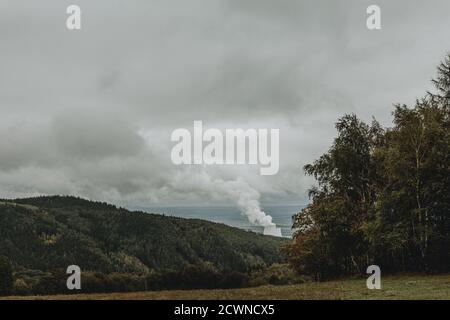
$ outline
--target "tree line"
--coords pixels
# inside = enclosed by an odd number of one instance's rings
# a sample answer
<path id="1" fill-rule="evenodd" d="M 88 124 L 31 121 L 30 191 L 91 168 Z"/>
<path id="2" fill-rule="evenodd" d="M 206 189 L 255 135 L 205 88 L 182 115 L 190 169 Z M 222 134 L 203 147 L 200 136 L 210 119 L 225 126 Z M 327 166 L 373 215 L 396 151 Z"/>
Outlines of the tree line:
<path id="1" fill-rule="evenodd" d="M 187 265 L 179 270 L 172 270 L 154 271 L 147 273 L 106 273 L 91 271 L 82 271 L 80 280 L 81 290 L 69 290 L 67 286 L 68 274 L 62 269 L 49 272 L 27 271 L 14 272 L 8 258 L 0 255 L 0 296 L 11 295 L 25 296 L 30 295 L 76 294 L 97 293 L 124 292 L 156 291 L 165 290 L 210 289 L 226 289 L 258 286 L 271 284 L 280 285 L 302 283 L 311 279 L 298 275 L 286 264 L 274 264 L 266 268 L 249 272 L 241 272 L 234 270 L 217 270 L 212 264 Z"/>
<path id="2" fill-rule="evenodd" d="M 437 77 L 432 81 L 436 90 L 428 93 L 411 106 L 400 104 L 394 106 L 392 127 L 384 128 L 374 119 L 369 125 L 353 114 L 344 116 L 337 121 L 336 126 L 338 134 L 329 150 L 318 159 L 304 167 L 305 174 L 315 177 L 317 185 L 309 190 L 311 203 L 293 218 L 295 231 L 292 242 L 284 248 L 290 263 L 298 272 L 314 275 L 317 280 L 323 280 L 344 275 L 365 273 L 367 265 L 378 264 L 383 272 L 450 272 L 450 54 L 438 67 Z"/>

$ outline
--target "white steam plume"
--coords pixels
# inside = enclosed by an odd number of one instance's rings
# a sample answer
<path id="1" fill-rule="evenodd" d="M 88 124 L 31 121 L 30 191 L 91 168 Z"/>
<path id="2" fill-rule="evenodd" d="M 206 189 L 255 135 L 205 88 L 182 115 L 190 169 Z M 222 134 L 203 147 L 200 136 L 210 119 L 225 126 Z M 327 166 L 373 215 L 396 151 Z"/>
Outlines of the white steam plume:
<path id="1" fill-rule="evenodd" d="M 260 199 L 260 193 L 249 185 L 249 184 L 240 178 L 234 180 L 212 179 L 204 170 L 203 172 L 189 173 L 184 172 L 176 177 L 173 183 L 171 183 L 171 188 L 179 190 L 188 191 L 202 195 L 217 197 L 225 197 L 234 202 L 240 210 L 242 214 L 246 216 L 248 220 L 252 225 L 264 227 L 274 227 L 277 225 L 272 221 L 272 217 L 261 210 L 259 199 Z M 186 176 L 187 173 L 189 177 Z"/>
<path id="2" fill-rule="evenodd" d="M 242 214 L 246 216 L 251 224 L 253 225 L 265 227 L 276 225 L 272 221 L 272 217 L 261 210 L 259 199 L 260 199 L 260 193 L 254 189 L 246 182 L 239 178 L 237 180 L 227 181 L 216 179 L 213 182 L 219 190 L 222 190 L 224 194 L 238 206 Z"/>

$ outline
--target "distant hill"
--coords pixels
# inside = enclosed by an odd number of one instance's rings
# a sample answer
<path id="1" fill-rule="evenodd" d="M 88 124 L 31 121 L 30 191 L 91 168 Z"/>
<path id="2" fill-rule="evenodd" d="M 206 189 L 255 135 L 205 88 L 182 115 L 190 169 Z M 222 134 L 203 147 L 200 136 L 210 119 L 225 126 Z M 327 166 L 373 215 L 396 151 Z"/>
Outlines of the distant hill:
<path id="1" fill-rule="evenodd" d="M 0 200 L 0 254 L 9 258 L 15 271 L 38 270 L 46 272 L 59 269 L 65 269 L 68 265 L 75 264 L 86 270 L 106 273 L 113 272 L 130 273 L 154 270 L 179 270 L 187 265 L 209 264 L 218 270 L 246 271 L 266 266 L 283 260 L 279 250 L 285 239 L 261 235 L 220 224 L 199 220 L 185 219 L 141 212 L 133 212 L 104 203 L 89 201 L 73 197 L 52 196 L 12 200 Z"/>

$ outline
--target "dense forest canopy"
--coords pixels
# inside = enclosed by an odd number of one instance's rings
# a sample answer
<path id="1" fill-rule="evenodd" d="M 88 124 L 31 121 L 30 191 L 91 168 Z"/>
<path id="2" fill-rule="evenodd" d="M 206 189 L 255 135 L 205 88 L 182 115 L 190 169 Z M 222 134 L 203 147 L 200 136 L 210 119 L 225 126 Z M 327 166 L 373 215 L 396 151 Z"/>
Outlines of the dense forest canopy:
<path id="1" fill-rule="evenodd" d="M 384 272 L 411 271 L 448 272 L 450 267 L 450 55 L 438 66 L 438 75 L 433 81 L 437 91 L 419 100 L 412 106 L 396 105 L 393 114 L 393 128 L 383 128 L 375 120 L 370 124 L 365 123 L 352 114 L 343 116 L 335 123 L 338 134 L 328 152 L 312 163 L 304 167 L 306 174 L 314 176 L 319 184 L 308 192 L 313 201 L 293 218 L 295 231 L 292 243 L 285 248 L 291 264 L 298 272 L 314 274 L 317 279 L 325 279 L 341 275 L 363 273 L 370 264 L 378 264 Z"/>
<path id="2" fill-rule="evenodd" d="M 84 270 L 104 272 L 146 272 L 150 270 L 177 270 L 188 264 L 208 263 L 221 270 L 233 270 L 242 271 L 279 261 L 278 247 L 284 240 L 273 237 L 268 237 L 219 224 L 200 220 L 193 220 L 140 212 L 133 212 L 104 203 L 94 202 L 72 197 L 55 197 L 26 198 L 5 202 L 0 206 L 0 254 L 9 257 L 15 270 L 30 269 L 48 271 L 77 263 Z"/>
<path id="3" fill-rule="evenodd" d="M 200 220 L 180 218 L 142 212 L 133 212 L 104 203 L 89 201 L 74 197 L 53 196 L 26 199 L 6 200 L 0 201 L 0 293 L 11 292 L 12 272 L 15 280 L 14 289 L 17 294 L 66 292 L 66 268 L 70 265 L 78 265 L 82 269 L 83 292 L 126 291 L 152 289 L 177 288 L 242 286 L 248 273 L 264 269 L 283 260 L 279 249 L 287 240 L 246 231 L 221 224 Z"/>

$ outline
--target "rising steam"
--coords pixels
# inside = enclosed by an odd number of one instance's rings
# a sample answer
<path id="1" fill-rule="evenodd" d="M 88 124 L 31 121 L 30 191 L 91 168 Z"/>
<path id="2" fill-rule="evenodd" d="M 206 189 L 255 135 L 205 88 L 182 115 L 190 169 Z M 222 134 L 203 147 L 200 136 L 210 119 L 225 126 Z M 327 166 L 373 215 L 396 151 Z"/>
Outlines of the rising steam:
<path id="1" fill-rule="evenodd" d="M 178 179 L 176 184 L 178 188 L 183 188 L 185 192 L 187 187 L 190 191 L 210 195 L 219 195 L 227 197 L 230 200 L 237 206 L 243 215 L 247 217 L 248 221 L 255 226 L 264 227 L 264 234 L 277 236 L 281 236 L 281 231 L 272 220 L 272 217 L 261 210 L 259 199 L 260 199 L 260 193 L 249 185 L 249 184 L 240 178 L 234 180 L 212 179 L 209 175 L 203 172 L 187 179 L 185 176 Z M 190 184 L 187 186 L 186 183 Z"/>
<path id="2" fill-rule="evenodd" d="M 243 215 L 247 217 L 250 223 L 256 226 L 268 227 L 269 226 L 276 226 L 272 221 L 272 217 L 261 210 L 259 199 L 261 194 L 244 181 L 240 179 L 231 181 L 226 181 L 218 179 L 213 181 L 218 189 L 222 190 L 225 195 L 237 205 Z"/>

